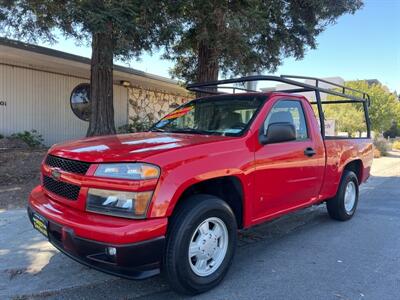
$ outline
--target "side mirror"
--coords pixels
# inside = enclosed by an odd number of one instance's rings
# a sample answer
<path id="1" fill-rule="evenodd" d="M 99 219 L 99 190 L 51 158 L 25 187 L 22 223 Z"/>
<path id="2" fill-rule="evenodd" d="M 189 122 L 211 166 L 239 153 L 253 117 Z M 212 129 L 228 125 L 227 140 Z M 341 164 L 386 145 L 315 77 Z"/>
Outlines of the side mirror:
<path id="1" fill-rule="evenodd" d="M 284 122 L 280 123 L 273 123 L 269 125 L 267 129 L 266 134 L 263 133 L 263 128 L 259 136 L 259 140 L 261 144 L 266 144 L 283 142 L 295 140 L 296 138 L 296 133 L 294 125 L 290 123 Z"/>

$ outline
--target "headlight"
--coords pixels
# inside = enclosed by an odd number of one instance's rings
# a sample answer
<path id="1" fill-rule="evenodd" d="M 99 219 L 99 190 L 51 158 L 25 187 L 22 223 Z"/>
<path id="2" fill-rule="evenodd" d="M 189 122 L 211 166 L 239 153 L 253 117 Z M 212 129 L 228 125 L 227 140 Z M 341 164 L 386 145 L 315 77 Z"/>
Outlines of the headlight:
<path id="1" fill-rule="evenodd" d="M 118 216 L 128 218 L 144 218 L 153 193 L 152 191 L 140 192 L 130 192 L 107 190 L 89 188 L 86 204 L 86 210 L 89 211 L 107 215 Z"/>
<path id="2" fill-rule="evenodd" d="M 95 172 L 94 176 L 103 177 L 107 177 L 123 179 L 140 180 L 147 179 L 151 179 L 158 178 L 160 174 L 160 170 L 157 166 L 149 164 L 143 163 L 115 163 L 110 164 L 100 164 Z"/>

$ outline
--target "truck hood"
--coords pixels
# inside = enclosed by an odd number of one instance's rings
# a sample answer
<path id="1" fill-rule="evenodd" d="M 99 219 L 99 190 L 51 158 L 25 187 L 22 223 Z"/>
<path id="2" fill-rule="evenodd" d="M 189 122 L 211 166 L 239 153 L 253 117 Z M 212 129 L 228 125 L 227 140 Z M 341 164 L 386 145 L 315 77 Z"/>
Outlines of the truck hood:
<path id="1" fill-rule="evenodd" d="M 141 133 L 115 135 L 87 138 L 55 145 L 49 150 L 49 154 L 66 158 L 94 163 L 109 162 L 124 162 L 139 161 L 161 152 L 171 151 L 179 148 L 208 143 L 220 140 L 232 139 L 229 137 L 209 135 L 187 134 L 176 134 L 156 132 L 145 132 Z"/>

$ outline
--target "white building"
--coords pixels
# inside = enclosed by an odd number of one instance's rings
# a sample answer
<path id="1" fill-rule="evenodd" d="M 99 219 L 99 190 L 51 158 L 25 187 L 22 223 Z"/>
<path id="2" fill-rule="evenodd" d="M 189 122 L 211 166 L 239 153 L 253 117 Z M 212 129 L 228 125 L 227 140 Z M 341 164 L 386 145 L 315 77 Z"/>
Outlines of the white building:
<path id="1" fill-rule="evenodd" d="M 7 136 L 18 132 L 36 130 L 43 136 L 45 144 L 49 145 L 65 140 L 85 137 L 88 125 L 82 110 L 88 103 L 75 103 L 85 99 L 81 94 L 75 96 L 71 104 L 71 93 L 78 86 L 82 87 L 81 92 L 86 90 L 84 84 L 89 83 L 90 71 L 90 59 L 46 48 L 6 39 L 0 37 L 0 134 Z M 120 66 L 114 66 L 114 99 L 115 121 L 117 127 L 128 123 L 130 116 L 148 117 L 150 114 L 156 119 L 176 106 L 187 100 L 189 94 L 173 80 Z"/>
<path id="2" fill-rule="evenodd" d="M 287 84 L 277 84 L 275 87 L 261 88 L 262 91 L 277 91 L 295 89 L 299 87 Z M 344 85 L 345 82 L 343 78 L 339 77 L 328 77 L 324 78 L 320 78 L 322 79 L 339 85 Z M 315 92 L 303 92 L 298 94 L 304 95 L 307 99 L 311 101 L 315 101 Z M 332 89 L 336 87 L 324 82 L 319 82 L 319 88 Z M 307 79 L 307 80 L 300 81 L 306 84 L 310 85 L 315 86 L 315 80 Z M 320 97 L 321 95 L 321 100 L 326 100 L 327 98 L 327 94 L 321 92 Z M 298 81 L 296 80 L 298 79 L 293 79 L 294 80 Z"/>

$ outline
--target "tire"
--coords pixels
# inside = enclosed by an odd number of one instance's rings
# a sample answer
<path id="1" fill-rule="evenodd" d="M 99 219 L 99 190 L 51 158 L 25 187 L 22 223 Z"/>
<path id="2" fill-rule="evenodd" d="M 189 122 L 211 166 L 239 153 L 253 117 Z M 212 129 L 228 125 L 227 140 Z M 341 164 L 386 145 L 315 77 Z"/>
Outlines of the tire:
<path id="1" fill-rule="evenodd" d="M 351 171 L 345 170 L 342 176 L 340 184 L 337 193 L 335 197 L 327 201 L 327 209 L 330 217 L 336 220 L 342 221 L 346 221 L 352 218 L 355 213 L 357 207 L 359 195 L 359 190 L 358 181 L 357 177 L 355 173 Z M 347 191 L 347 197 L 346 194 L 346 189 Z"/>
<path id="2" fill-rule="evenodd" d="M 225 276 L 232 262 L 236 247 L 237 235 L 237 224 L 235 216 L 232 210 L 226 202 L 214 196 L 201 194 L 192 196 L 186 199 L 174 214 L 170 222 L 167 238 L 166 248 L 163 267 L 168 281 L 172 289 L 179 293 L 192 295 L 208 291 L 220 283 Z M 189 246 L 196 250 L 194 252 L 189 252 Z M 193 253 L 198 253 L 194 256 L 190 257 Z M 210 234 L 207 229 L 212 230 Z M 221 236 L 217 238 L 219 232 Z M 206 255 L 210 255 L 210 259 Z M 207 259 L 203 259 L 205 255 Z"/>

